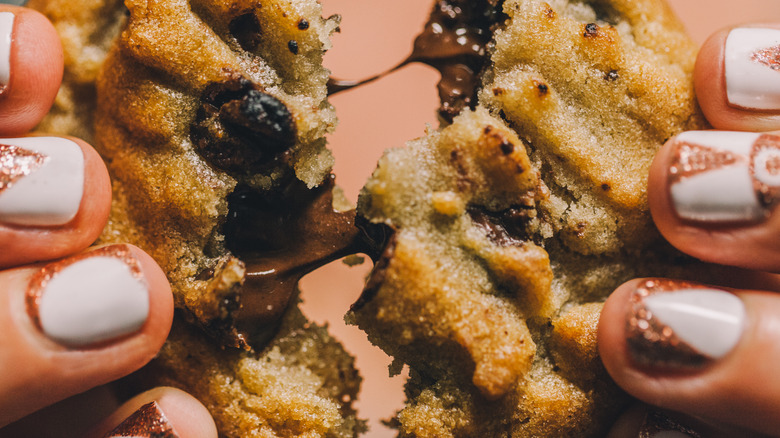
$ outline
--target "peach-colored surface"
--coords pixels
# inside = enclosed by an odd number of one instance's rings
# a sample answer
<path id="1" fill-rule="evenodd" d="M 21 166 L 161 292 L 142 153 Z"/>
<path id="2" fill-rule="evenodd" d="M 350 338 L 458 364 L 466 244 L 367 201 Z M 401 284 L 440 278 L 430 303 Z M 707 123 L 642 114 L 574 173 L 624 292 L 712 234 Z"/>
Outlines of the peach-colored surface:
<path id="1" fill-rule="evenodd" d="M 435 109 L 437 104 L 435 86 L 438 74 L 425 66 L 410 65 L 372 84 L 334 96 L 331 100 L 336 107 L 341 121 L 336 133 L 330 137 L 330 144 L 336 156 L 338 181 L 352 200 L 356 200 L 358 191 L 370 174 L 384 149 L 401 146 L 407 141 L 422 134 L 426 123 L 436 125 Z M 402 405 L 403 376 L 388 378 L 389 358 L 369 344 L 362 332 L 343 323 L 342 316 L 360 293 L 364 278 L 370 268 L 370 262 L 352 269 L 336 262 L 306 277 L 302 283 L 304 310 L 315 322 L 329 322 L 333 334 L 344 342 L 348 350 L 357 356 L 357 364 L 364 377 L 363 392 L 357 406 L 363 417 L 369 419 L 369 438 L 394 437 L 394 432 L 383 426 L 379 420 L 390 418 Z M 431 1 L 425 0 L 322 0 L 326 15 L 337 13 L 342 15 L 342 32 L 333 38 L 334 48 L 326 55 L 326 64 L 337 78 L 363 78 L 392 67 L 407 56 L 413 39 L 424 23 Z M 702 42 L 712 32 L 723 27 L 740 23 L 773 20 L 780 21 L 780 2 L 776 0 L 669 0 L 684 22 L 689 31 L 698 42 Z"/>

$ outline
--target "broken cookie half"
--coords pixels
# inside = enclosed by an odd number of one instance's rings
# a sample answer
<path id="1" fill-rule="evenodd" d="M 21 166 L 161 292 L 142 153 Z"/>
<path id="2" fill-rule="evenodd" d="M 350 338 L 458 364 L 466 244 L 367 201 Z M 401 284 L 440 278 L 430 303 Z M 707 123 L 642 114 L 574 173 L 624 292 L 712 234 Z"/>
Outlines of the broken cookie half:
<path id="1" fill-rule="evenodd" d="M 664 142 L 679 132 L 706 126 L 693 96 L 692 72 L 696 49 L 666 4 L 659 0 L 628 1 L 518 0 L 469 2 L 438 0 L 428 26 L 441 36 L 471 33 L 475 3 L 483 8 L 482 16 L 496 19 L 483 27 L 493 33 L 479 77 L 475 102 L 442 128 L 384 155 L 360 196 L 358 211 L 366 228 L 382 229 L 389 237 L 366 289 L 347 317 L 369 334 L 369 339 L 410 369 L 406 407 L 398 414 L 397 427 L 403 437 L 604 436 L 627 399 L 610 380 L 597 356 L 596 329 L 602 302 L 622 282 L 638 275 L 681 275 L 689 262 L 662 241 L 649 217 L 645 183 L 651 160 Z"/>
<path id="2" fill-rule="evenodd" d="M 336 125 L 334 109 L 326 100 L 329 72 L 322 67 L 322 54 L 330 47 L 329 36 L 338 26 L 339 17 L 321 18 L 321 5 L 315 0 L 177 0 L 155 1 L 127 0 L 33 0 L 29 5 L 45 12 L 62 35 L 66 56 L 64 87 L 42 129 L 89 138 L 105 160 L 113 181 L 113 211 L 99 243 L 129 242 L 147 251 L 168 274 L 178 314 L 170 338 L 154 363 L 134 379 L 145 384 L 179 386 L 196 396 L 211 412 L 222 435 L 231 437 L 274 436 L 352 437 L 366 428 L 351 406 L 361 383 L 351 356 L 322 328 L 308 322 L 298 310 L 298 280 L 316 267 L 359 250 L 350 248 L 359 232 L 335 187 L 325 137 Z"/>

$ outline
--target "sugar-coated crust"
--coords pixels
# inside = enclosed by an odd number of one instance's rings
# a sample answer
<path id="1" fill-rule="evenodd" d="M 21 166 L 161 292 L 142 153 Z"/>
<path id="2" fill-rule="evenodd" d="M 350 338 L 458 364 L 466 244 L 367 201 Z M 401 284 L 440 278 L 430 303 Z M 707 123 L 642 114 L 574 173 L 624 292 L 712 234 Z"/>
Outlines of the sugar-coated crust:
<path id="1" fill-rule="evenodd" d="M 385 154 L 360 196 L 358 213 L 375 226 L 387 228 L 392 236 L 362 298 L 353 308 L 348 318 L 368 333 L 371 340 L 411 369 L 406 404 L 396 423 L 402 437 L 603 437 L 626 401 L 626 396 L 611 382 L 596 352 L 596 328 L 603 300 L 621 283 L 635 276 L 660 275 L 679 276 L 692 265 L 661 240 L 648 213 L 645 183 L 650 162 L 662 143 L 680 131 L 705 127 L 693 94 L 692 69 L 696 49 L 666 5 L 660 0 L 626 1 L 506 0 L 502 6 L 508 20 L 498 26 L 477 109 L 461 113 L 450 125 Z"/>
<path id="2" fill-rule="evenodd" d="M 63 82 L 52 108 L 50 112 L 37 128 L 41 131 L 71 135 L 92 143 L 94 136 L 94 121 L 96 106 L 96 80 L 107 53 L 126 21 L 126 11 L 122 0 L 30 0 L 27 6 L 43 13 L 52 22 L 62 41 L 65 67 Z"/>
<path id="3" fill-rule="evenodd" d="M 576 2 L 567 0 L 507 0 L 503 6 L 510 21 L 495 35 L 496 45 L 481 96 L 482 102 L 496 113 L 500 112 L 531 146 L 531 157 L 541 169 L 550 168 L 544 181 L 552 191 L 550 201 L 544 206 L 552 228 L 575 251 L 591 254 L 614 252 L 624 245 L 640 244 L 655 233 L 647 215 L 646 178 L 649 166 L 659 146 L 682 129 L 703 128 L 706 124 L 696 103 L 692 85 L 692 74 L 697 48 L 663 0 L 621 0 Z M 621 217 L 618 223 L 610 222 L 607 217 Z"/>
<path id="4" fill-rule="evenodd" d="M 225 350 L 216 346 L 201 333 L 183 324 L 175 325 L 171 337 L 160 352 L 158 359 L 133 378 L 150 384 L 175 386 L 184 389 L 199 399 L 211 412 L 222 436 L 240 438 L 312 437 L 335 438 L 347 438 L 356 436 L 365 429 L 364 423 L 357 419 L 352 403 L 356 399 L 361 379 L 354 367 L 354 361 L 337 341 L 329 336 L 325 328 L 309 323 L 299 310 L 294 309 L 286 315 L 278 335 L 258 354 L 234 350 Z"/>
<path id="5" fill-rule="evenodd" d="M 169 274 L 177 303 L 205 326 L 226 316 L 225 306 L 245 272 L 225 246 L 221 228 L 228 213 L 227 197 L 239 182 L 264 190 L 275 190 L 277 180 L 290 177 L 291 172 L 312 187 L 323 181 L 333 162 L 323 136 L 335 125 L 333 109 L 325 100 L 328 72 L 320 65 L 328 36 L 337 24 L 320 18 L 320 5 L 314 0 L 262 2 L 244 2 L 209 0 L 152 2 L 128 0 L 129 21 L 106 59 L 98 80 L 98 105 L 95 144 L 108 163 L 115 182 L 115 215 L 103 237 L 107 241 L 137 237 L 135 243 L 149 252 Z M 296 132 L 289 162 L 272 162 L 262 170 L 242 176 L 220 170 L 200 156 L 190 135 L 207 86 L 243 77 L 283 103 L 291 113 Z M 254 14 L 262 31 L 263 42 L 253 51 L 246 50 L 230 30 L 232 21 L 247 14 Z M 297 41 L 297 54 L 291 53 L 288 47 L 290 40 Z M 301 18 L 309 22 L 306 31 L 297 27 Z"/>
<path id="6" fill-rule="evenodd" d="M 390 244 L 369 281 L 369 287 L 347 317 L 370 335 L 369 339 L 412 370 L 407 390 L 408 404 L 397 417 L 402 437 L 474 436 L 598 436 L 623 400 L 618 389 L 609 381 L 595 352 L 595 331 L 601 304 L 570 305 L 578 299 L 567 295 L 577 289 L 554 287 L 555 273 L 547 252 L 533 240 L 542 226 L 537 210 L 548 194 L 526 154 L 526 145 L 500 120 L 491 116 L 485 109 L 461 113 L 450 126 L 408 144 L 406 148 L 387 151 L 361 195 L 358 211 L 373 223 L 393 229 Z M 555 365 L 559 361 L 563 364 L 577 362 L 577 367 Z"/>
<path id="7" fill-rule="evenodd" d="M 666 139 L 683 130 L 705 127 L 693 96 L 691 74 L 696 49 L 662 0 L 504 0 L 507 21 L 498 24 L 476 110 L 465 110 L 452 124 L 384 155 L 360 196 L 359 212 L 370 235 L 388 237 L 363 295 L 346 317 L 366 331 L 370 339 L 410 369 L 406 405 L 395 421 L 400 437 L 602 437 L 627 398 L 607 377 L 594 344 L 601 303 L 616 286 L 630 277 L 649 275 L 679 276 L 691 263 L 660 241 L 647 212 L 645 181 L 651 158 Z M 222 227 L 229 213 L 227 198 L 238 185 L 271 194 L 295 179 L 310 188 L 324 181 L 333 161 L 323 139 L 336 123 L 326 96 L 327 73 L 320 59 L 338 19 L 322 19 L 316 0 L 125 0 L 31 0 L 30 5 L 47 13 L 63 37 L 66 57 L 65 83 L 54 110 L 41 126 L 50 132 L 77 135 L 92 141 L 105 157 L 115 182 L 112 220 L 100 240 L 132 242 L 149 251 L 169 274 L 181 314 L 213 334 L 229 324 L 237 290 L 247 266 L 227 248 Z M 293 304 L 267 347 L 253 351 L 221 350 L 199 331 L 179 321 L 156 363 L 143 374 L 153 384 L 173 384 L 194 393 L 212 412 L 224 437 L 349 437 L 364 430 L 351 405 L 360 384 L 349 355 L 320 328 L 307 323 Z M 270 128 L 271 144 L 284 143 L 285 153 L 248 170 L 198 142 L 199 135 L 223 144 L 222 116 L 240 125 L 245 115 L 231 107 L 234 95 L 248 92 L 281 114 Z M 218 116 L 203 110 L 204 102 L 224 110 Z"/>
<path id="8" fill-rule="evenodd" d="M 238 304 L 234 294 L 244 280 L 246 264 L 226 247 L 222 228 L 228 214 L 228 196 L 238 184 L 261 193 L 275 194 L 284 186 L 312 187 L 324 182 L 333 162 L 323 136 L 335 126 L 335 113 L 326 99 L 327 70 L 322 67 L 322 54 L 329 46 L 329 34 L 338 26 L 338 18 L 321 19 L 321 5 L 315 0 L 147 0 L 33 0 L 29 4 L 47 15 L 61 34 L 66 56 L 66 76 L 54 109 L 39 128 L 52 133 L 75 135 L 91 141 L 107 162 L 114 188 L 111 218 L 99 242 L 131 242 L 149 252 L 169 275 L 178 312 L 176 326 L 156 361 L 142 373 L 145 385 L 169 384 L 180 387 L 198 397 L 210 410 L 223 437 L 352 437 L 365 428 L 352 407 L 361 381 L 350 355 L 323 328 L 308 323 L 298 309 L 295 296 L 277 331 L 276 323 L 268 330 L 272 339 L 254 350 L 234 350 L 221 344 L 234 342 L 229 333 L 231 312 Z M 269 135 L 272 139 L 259 145 L 284 143 L 278 154 L 253 167 L 240 168 L 211 151 L 198 151 L 198 135 L 218 140 L 233 134 L 227 129 L 219 130 L 218 118 L 201 120 L 204 100 L 213 103 L 224 92 L 232 97 L 249 95 L 277 117 L 256 136 Z M 237 124 L 245 114 L 231 113 Z"/>

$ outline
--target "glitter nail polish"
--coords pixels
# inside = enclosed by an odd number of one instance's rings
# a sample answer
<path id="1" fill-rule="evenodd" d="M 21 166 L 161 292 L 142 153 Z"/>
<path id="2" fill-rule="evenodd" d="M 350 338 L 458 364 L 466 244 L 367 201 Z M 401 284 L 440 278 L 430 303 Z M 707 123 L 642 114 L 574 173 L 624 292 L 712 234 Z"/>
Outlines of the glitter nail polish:
<path id="1" fill-rule="evenodd" d="M 28 313 L 35 324 L 48 338 L 68 347 L 83 347 L 105 342 L 133 333 L 141 328 L 149 315 L 149 301 L 148 288 L 138 261 L 127 245 L 113 245 L 100 248 L 46 265 L 31 277 L 26 297 Z"/>
<path id="2" fill-rule="evenodd" d="M 689 282 L 661 279 L 650 279 L 644 281 L 631 296 L 626 330 L 628 350 L 632 358 L 641 366 L 687 368 L 701 367 L 728 354 L 739 341 L 746 317 L 744 304 L 737 296 L 728 292 Z"/>
<path id="3" fill-rule="evenodd" d="M 102 438 L 120 438 L 124 437 L 141 438 L 179 438 L 179 436 L 175 431 L 157 402 L 151 402 L 144 405 L 136 411 L 113 430 Z"/>

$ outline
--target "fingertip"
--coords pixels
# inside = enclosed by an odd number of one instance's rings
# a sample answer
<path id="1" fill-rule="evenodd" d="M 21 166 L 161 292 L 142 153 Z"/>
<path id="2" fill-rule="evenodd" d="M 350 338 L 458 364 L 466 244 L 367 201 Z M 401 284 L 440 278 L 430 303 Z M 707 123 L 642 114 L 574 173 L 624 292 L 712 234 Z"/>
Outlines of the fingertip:
<path id="1" fill-rule="evenodd" d="M 107 222 L 111 206 L 111 182 L 105 165 L 98 153 L 87 143 L 80 139 L 36 136 L 0 140 L 0 155 L 13 165 L 17 155 L 23 159 L 24 154 L 41 153 L 46 160 L 46 165 L 27 172 L 0 192 L 0 244 L 4 249 L 0 254 L 0 268 L 16 266 L 63 257 L 83 250 L 95 242 Z"/>
<path id="2" fill-rule="evenodd" d="M 628 298 L 640 280 L 632 280 L 618 287 L 609 297 L 605 303 L 600 316 L 597 334 L 599 353 L 607 371 L 612 375 L 619 375 L 626 368 L 625 327 Z"/>
<path id="3" fill-rule="evenodd" d="M 766 433 L 779 427 L 780 418 L 772 407 L 777 405 L 778 384 L 774 378 L 774 365 L 780 358 L 780 351 L 774 343 L 780 329 L 776 316 L 780 311 L 780 300 L 772 293 L 730 290 L 684 281 L 660 279 L 642 279 L 628 282 L 617 289 L 605 304 L 599 326 L 599 350 L 606 369 L 618 385 L 631 395 L 646 403 L 699 418 L 720 428 L 733 428 Z"/>
<path id="4" fill-rule="evenodd" d="M 218 434 L 213 420 L 207 409 L 195 398 L 183 391 L 170 387 L 158 387 L 138 395 L 124 404 L 115 412 L 88 434 L 88 438 L 104 438 L 124 436 L 124 431 L 131 430 L 138 436 L 168 436 L 180 438 L 217 438 Z"/>
<path id="5" fill-rule="evenodd" d="M 131 245 L 110 245 L 101 247 L 37 268 L 25 268 L 0 272 L 0 297 L 5 305 L 0 308 L 0 326 L 5 330 L 0 346 L 5 355 L 0 360 L 0 371 L 7 377 L 0 382 L 0 427 L 42 407 L 92 388 L 115 380 L 137 370 L 153 359 L 167 338 L 173 318 L 173 300 L 170 287 L 162 270 L 149 255 Z"/>
<path id="6" fill-rule="evenodd" d="M 758 36 L 735 37 L 728 46 L 726 45 L 734 30 L 736 35 L 743 31 L 768 30 L 772 32 L 780 32 L 780 24 L 752 24 L 720 30 L 709 37 L 702 46 L 696 60 L 694 72 L 694 85 L 698 101 L 703 113 L 712 126 L 719 130 L 752 131 L 760 132 L 780 129 L 780 74 L 776 73 L 780 66 L 770 63 L 768 54 L 763 61 L 756 54 L 763 50 L 780 50 L 780 33 L 766 37 Z M 763 37 L 766 41 L 760 42 Z"/>
<path id="7" fill-rule="evenodd" d="M 39 12 L 27 8 L 3 5 L 0 9 L 0 83 L 5 86 L 0 94 L 0 136 L 11 136 L 24 134 L 36 126 L 49 110 L 55 98 L 61 82 L 64 68 L 62 44 L 56 31 L 50 21 Z"/>
<path id="8" fill-rule="evenodd" d="M 734 122 L 735 111 L 728 106 L 723 62 L 725 41 L 730 29 L 723 29 L 714 33 L 703 43 L 697 56 L 694 71 L 694 86 L 698 102 L 706 118 L 712 125 L 721 129 L 732 129 L 725 126 L 732 126 Z"/>
<path id="9" fill-rule="evenodd" d="M 780 137 L 775 133 L 761 133 L 707 130 L 683 132 L 672 138 L 659 150 L 650 168 L 648 183 L 648 202 L 655 225 L 667 241 L 683 253 L 703 261 L 733 267 L 771 272 L 780 272 L 780 242 L 775 237 L 780 229 L 780 216 L 777 212 L 776 182 L 773 171 L 773 161 L 780 151 Z"/>

